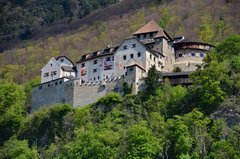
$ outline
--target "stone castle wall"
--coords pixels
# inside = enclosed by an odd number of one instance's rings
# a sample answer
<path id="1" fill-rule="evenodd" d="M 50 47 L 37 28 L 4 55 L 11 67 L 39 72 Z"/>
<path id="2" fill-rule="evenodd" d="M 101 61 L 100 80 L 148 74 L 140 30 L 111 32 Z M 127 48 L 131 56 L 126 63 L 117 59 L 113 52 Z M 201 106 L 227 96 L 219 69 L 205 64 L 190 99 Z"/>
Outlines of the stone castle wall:
<path id="1" fill-rule="evenodd" d="M 42 84 L 37 86 L 32 89 L 31 100 L 31 112 L 35 111 L 36 110 L 40 107 L 43 106 L 47 106 L 52 105 L 58 103 L 65 103 L 72 104 L 73 102 L 73 94 L 72 89 L 73 91 L 73 86 L 71 81 L 64 82 L 63 78 L 46 83 Z"/>
<path id="2" fill-rule="evenodd" d="M 63 79 L 61 79 L 42 84 L 37 86 L 33 88 L 32 93 L 31 101 L 32 103 L 31 108 L 31 112 L 33 112 L 40 108 L 40 107 L 44 106 L 48 107 L 57 103 L 64 103 L 72 105 L 74 107 L 84 106 L 91 103 L 95 102 L 100 98 L 104 96 L 110 92 L 117 92 L 121 94 L 123 93 L 122 89 L 122 85 L 124 81 L 126 81 L 124 77 L 111 79 L 102 82 L 88 83 L 81 84 L 79 79 L 77 79 L 64 82 Z"/>
<path id="3" fill-rule="evenodd" d="M 100 98 L 104 96 L 110 92 L 117 92 L 121 94 L 122 94 L 122 90 L 121 87 L 124 81 L 123 77 L 122 79 L 114 80 L 109 80 L 104 82 L 92 83 L 80 85 L 76 84 L 74 85 L 73 96 L 73 107 L 86 106 L 84 105 L 90 104 L 97 101 Z"/>

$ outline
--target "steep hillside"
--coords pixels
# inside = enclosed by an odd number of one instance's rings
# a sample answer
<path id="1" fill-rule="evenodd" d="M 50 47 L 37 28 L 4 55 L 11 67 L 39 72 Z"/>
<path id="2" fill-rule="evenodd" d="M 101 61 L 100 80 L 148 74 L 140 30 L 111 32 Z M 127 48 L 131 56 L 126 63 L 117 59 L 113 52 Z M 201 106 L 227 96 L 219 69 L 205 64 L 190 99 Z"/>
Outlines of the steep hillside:
<path id="1" fill-rule="evenodd" d="M 0 42 L 8 41 L 12 39 L 29 39 L 34 36 L 34 32 L 41 26 L 48 26 L 52 24 L 57 21 L 61 22 L 70 23 L 74 19 L 78 18 L 82 18 L 98 8 L 105 7 L 111 4 L 118 2 L 118 0 L 99 0 L 101 1 L 89 0 L 82 1 L 76 0 L 50 0 L 52 1 L 44 0 L 38 0 L 32 1 L 28 0 L 12 1 L 2 0 L 0 3 Z"/>
<path id="2" fill-rule="evenodd" d="M 150 20 L 155 19 L 172 37 L 176 36 L 183 35 L 187 38 L 207 42 L 214 44 L 229 35 L 234 34 L 239 34 L 240 22 L 236 19 L 240 19 L 240 15 L 238 12 L 240 5 L 237 0 L 225 1 L 227 0 L 208 0 L 202 1 L 180 0 L 167 0 L 162 3 L 154 2 L 150 0 L 143 0 L 140 2 L 136 0 L 126 0 L 117 4 L 95 12 L 89 15 L 85 18 L 81 20 L 71 21 L 71 25 L 57 24 L 53 27 L 48 28 L 44 27 L 36 32 L 36 39 L 31 41 L 26 41 L 16 48 L 4 51 L 0 56 L 0 76 L 5 79 L 12 80 L 18 83 L 23 83 L 39 76 L 41 67 L 53 56 L 66 55 L 74 61 L 78 60 L 82 54 L 85 54 L 95 50 L 102 49 L 109 44 L 118 45 L 123 39 L 128 37 L 140 27 Z"/>

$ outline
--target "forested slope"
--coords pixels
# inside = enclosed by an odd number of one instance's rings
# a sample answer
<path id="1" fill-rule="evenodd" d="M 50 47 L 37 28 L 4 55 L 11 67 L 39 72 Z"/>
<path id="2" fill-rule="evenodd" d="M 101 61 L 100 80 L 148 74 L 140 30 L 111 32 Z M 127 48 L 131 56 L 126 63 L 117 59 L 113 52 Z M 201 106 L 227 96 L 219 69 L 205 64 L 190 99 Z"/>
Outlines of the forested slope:
<path id="1" fill-rule="evenodd" d="M 240 22 L 236 19 L 240 19 L 238 11 L 240 3 L 236 0 L 227 1 L 223 0 L 208 0 L 202 1 L 180 0 L 167 0 L 160 3 L 158 1 L 142 0 L 126 0 L 95 12 L 78 21 L 74 21 L 68 25 L 55 25 L 38 31 L 36 32 L 43 35 L 43 37 L 37 40 L 24 41 L 18 48 L 4 51 L 0 56 L 0 76 L 3 78 L 13 79 L 14 82 L 23 83 L 40 75 L 40 70 L 52 56 L 56 57 L 60 55 L 66 55 L 74 61 L 78 60 L 82 54 L 85 54 L 96 50 L 105 48 L 108 44 L 119 45 L 123 39 L 129 37 L 135 31 L 152 19 L 155 19 L 172 37 L 183 35 L 189 39 L 207 42 L 213 44 L 215 44 L 231 34 L 239 34 Z M 52 36 L 51 32 L 56 30 L 61 30 L 62 34 L 55 34 Z"/>
<path id="2" fill-rule="evenodd" d="M 51 159 L 56 158 L 107 159 L 105 158 L 119 159 L 123 158 L 128 159 L 139 158 L 156 159 L 160 158 L 195 159 L 239 159 L 240 157 L 240 86 L 240 36 L 232 36 L 217 45 L 216 50 L 208 55 L 205 59 L 204 69 L 196 71 L 192 76 L 193 85 L 188 87 L 180 86 L 173 87 L 166 80 L 161 85 L 158 78 L 160 74 L 155 67 L 151 68 L 146 79 L 146 89 L 136 95 L 130 94 L 129 90 L 130 86 L 125 86 L 123 97 L 115 93 L 111 93 L 92 104 L 84 107 L 76 108 L 66 105 L 58 104 L 50 108 L 43 107 L 35 113 L 27 115 L 27 100 L 29 92 L 34 81 L 23 87 L 12 83 L 1 81 L 0 92 L 0 158 L 6 159 L 23 158 L 31 159 L 36 158 L 42 158 Z"/>
<path id="3" fill-rule="evenodd" d="M 38 0 L 34 1 L 28 0 L 16 0 L 18 1 L 13 0 L 7 1 L 9 0 L 2 0 L 0 3 L 0 18 L 1 16 L 0 23 L 0 42 L 18 38 L 23 39 L 30 39 L 33 35 L 34 31 L 41 26 L 49 26 L 57 21 L 60 22 L 64 20 L 69 24 L 73 18 L 82 18 L 98 8 L 105 7 L 111 4 L 118 2 L 118 0 L 97 0 L 99 1 L 93 0 L 50 0 L 52 1 L 44 0 Z"/>
<path id="4" fill-rule="evenodd" d="M 6 159 L 23 158 L 31 159 L 36 158 L 45 158 L 49 159 L 64 158 L 72 159 L 76 158 L 89 159 L 122 158 L 129 159 L 138 158 L 157 159 L 161 158 L 166 159 L 174 158 L 181 159 L 240 159 L 240 51 L 239 18 L 240 14 L 238 12 L 240 3 L 236 0 L 206 0 L 202 1 L 180 0 L 153 1 L 147 0 L 126 0 L 95 12 L 78 21 L 69 22 L 73 25 L 54 25 L 39 33 L 44 35 L 32 40 L 22 42 L 17 48 L 4 51 L 0 56 L 0 158 Z M 167 80 L 160 84 L 158 77 L 162 76 L 153 66 L 146 80 L 146 89 L 136 95 L 130 94 L 131 86 L 125 85 L 123 97 L 115 93 L 111 93 L 92 104 L 78 109 L 68 105 L 58 104 L 50 108 L 43 107 L 33 114 L 29 114 L 31 88 L 39 83 L 40 70 L 52 56 L 66 55 L 75 61 L 79 59 L 81 55 L 99 49 L 103 49 L 108 44 L 118 45 L 123 39 L 129 36 L 140 27 L 153 18 L 172 36 L 184 35 L 189 39 L 202 41 L 216 45 L 216 49 L 207 55 L 201 68 L 191 75 L 193 83 L 190 87 L 178 86 L 171 86 Z M 57 31 L 63 29 L 61 34 L 51 33 L 55 26 Z"/>

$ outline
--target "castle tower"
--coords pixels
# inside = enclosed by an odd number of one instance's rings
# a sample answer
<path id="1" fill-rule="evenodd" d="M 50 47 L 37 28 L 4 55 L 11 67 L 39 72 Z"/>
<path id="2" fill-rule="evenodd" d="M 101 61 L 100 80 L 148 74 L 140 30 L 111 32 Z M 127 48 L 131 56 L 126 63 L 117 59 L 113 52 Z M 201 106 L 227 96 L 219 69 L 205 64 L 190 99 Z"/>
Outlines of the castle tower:
<path id="1" fill-rule="evenodd" d="M 173 70 L 173 66 L 175 58 L 173 44 L 172 46 L 173 40 L 166 31 L 159 26 L 154 20 L 153 20 L 148 23 L 135 32 L 134 31 L 133 36 L 143 43 L 150 49 L 154 51 L 158 52 L 164 55 L 165 57 L 164 66 L 163 71 L 169 72 Z"/>

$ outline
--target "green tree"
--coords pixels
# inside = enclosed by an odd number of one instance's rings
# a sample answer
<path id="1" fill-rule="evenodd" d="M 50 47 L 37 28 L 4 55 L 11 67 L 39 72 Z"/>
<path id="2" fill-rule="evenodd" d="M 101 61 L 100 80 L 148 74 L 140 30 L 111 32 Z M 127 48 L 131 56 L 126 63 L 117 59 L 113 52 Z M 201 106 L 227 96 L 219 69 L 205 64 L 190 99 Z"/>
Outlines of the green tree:
<path id="1" fill-rule="evenodd" d="M 116 158 L 116 145 L 118 144 L 120 137 L 118 133 L 110 130 L 103 129 L 94 131 L 94 129 L 91 129 L 87 130 L 78 130 L 76 133 L 76 138 L 65 146 L 67 152 L 66 157 L 67 158 L 76 158 L 89 159 L 93 159 L 100 158 L 98 159 L 112 158 L 112 159 Z"/>
<path id="2" fill-rule="evenodd" d="M 9 137 L 16 133 L 19 129 L 22 121 L 23 120 L 26 113 L 25 110 L 25 105 L 24 107 L 26 97 L 25 94 L 23 87 L 13 83 L 0 83 L 0 145 L 2 145 L 5 140 L 9 139 Z"/>
<path id="3" fill-rule="evenodd" d="M 65 137 L 68 129 L 66 124 L 65 126 L 65 122 L 64 118 L 67 114 L 71 112 L 71 106 L 64 104 L 58 104 L 48 109 L 48 108 L 44 107 L 42 108 L 36 112 L 30 115 L 24 120 L 22 122 L 21 128 L 18 133 L 18 137 L 21 139 L 27 139 L 31 145 L 36 142 L 38 146 L 45 146 L 54 142 L 56 138 L 58 138 Z"/>
<path id="4" fill-rule="evenodd" d="M 240 35 L 232 35 L 227 38 L 222 42 L 217 45 L 216 50 L 220 55 L 221 58 L 222 56 L 222 59 L 232 57 L 235 55 L 240 55 Z"/>
<path id="5" fill-rule="evenodd" d="M 145 88 L 146 86 L 145 92 L 146 90 L 145 94 L 146 96 L 155 95 L 156 89 L 160 86 L 161 82 L 160 83 L 161 73 L 157 70 L 155 65 L 154 65 L 148 70 L 148 74 L 145 80 Z"/>
<path id="6" fill-rule="evenodd" d="M 212 17 L 208 15 L 204 15 L 202 16 L 201 17 L 201 24 L 199 30 L 199 36 L 202 42 L 211 43 L 214 37 L 214 32 L 213 28 L 212 23 L 208 23 L 212 20 Z"/>
<path id="7" fill-rule="evenodd" d="M 154 136 L 153 132 L 143 123 L 139 123 L 141 124 L 134 125 L 130 128 L 128 137 L 127 138 L 128 145 L 127 146 L 127 152 L 125 157 L 123 158 L 130 159 L 143 158 L 147 159 L 159 157 L 161 156 L 162 150 L 163 149 L 161 143 L 158 138 Z"/>
<path id="8" fill-rule="evenodd" d="M 210 158 L 219 159 L 225 158 L 226 159 L 238 159 L 240 157 L 240 153 L 234 150 L 234 148 L 229 142 L 223 140 L 213 143 L 212 147 L 211 148 Z"/>
<path id="9" fill-rule="evenodd" d="M 128 83 L 124 82 L 122 86 L 123 87 L 123 91 L 124 95 L 131 94 L 132 92 L 132 84 L 130 87 Z"/>
<path id="10" fill-rule="evenodd" d="M 161 12 L 161 18 L 159 22 L 159 24 L 164 30 L 168 24 L 169 21 L 171 17 L 168 10 L 167 9 L 163 9 Z"/>
<path id="11" fill-rule="evenodd" d="M 34 148 L 30 148 L 28 144 L 27 140 L 23 140 L 21 141 L 14 138 L 11 138 L 11 139 L 5 142 L 3 146 L 0 150 L 0 158 L 5 159 L 10 159 L 8 158 L 15 159 L 36 159 L 40 158 L 38 154 L 36 149 Z"/>

